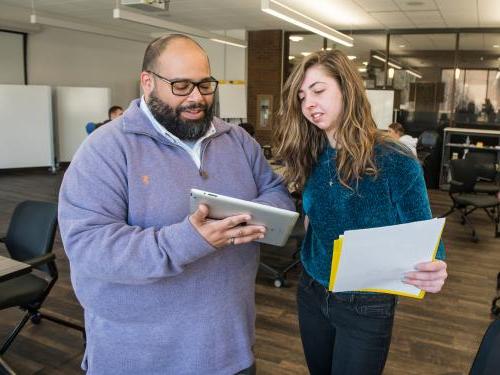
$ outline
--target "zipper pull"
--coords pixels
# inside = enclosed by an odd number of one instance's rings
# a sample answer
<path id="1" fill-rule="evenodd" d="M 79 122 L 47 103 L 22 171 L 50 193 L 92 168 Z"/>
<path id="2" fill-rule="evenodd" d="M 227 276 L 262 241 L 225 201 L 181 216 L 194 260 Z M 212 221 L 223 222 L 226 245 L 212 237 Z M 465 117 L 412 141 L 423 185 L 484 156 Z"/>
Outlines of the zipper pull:
<path id="1" fill-rule="evenodd" d="M 204 179 L 208 179 L 208 173 L 205 171 L 201 169 L 199 169 L 199 175 Z"/>

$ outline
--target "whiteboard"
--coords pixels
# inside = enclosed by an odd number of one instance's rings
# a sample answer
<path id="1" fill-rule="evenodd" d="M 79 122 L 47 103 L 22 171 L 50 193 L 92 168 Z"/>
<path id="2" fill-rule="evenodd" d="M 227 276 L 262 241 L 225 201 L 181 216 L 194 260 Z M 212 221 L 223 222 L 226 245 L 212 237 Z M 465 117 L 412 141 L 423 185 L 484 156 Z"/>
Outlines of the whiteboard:
<path id="1" fill-rule="evenodd" d="M 219 101 L 219 117 L 224 119 L 229 118 L 247 118 L 247 106 L 246 89 L 246 85 L 242 84 L 220 84 L 218 89 Z"/>
<path id="2" fill-rule="evenodd" d="M 57 149 L 56 153 L 58 162 L 67 162 L 71 161 L 76 151 L 87 136 L 85 125 L 89 122 L 102 122 L 108 118 L 108 110 L 111 106 L 111 92 L 110 88 L 79 87 L 56 87 L 54 90 L 55 104 Z"/>
<path id="3" fill-rule="evenodd" d="M 51 88 L 47 86 L 15 85 L 0 85 L 0 169 L 33 167 L 54 166 L 53 128 L 52 105 Z"/>
<path id="4" fill-rule="evenodd" d="M 371 105 L 371 109 L 372 115 L 378 128 L 381 129 L 387 130 L 389 125 L 393 122 L 394 98 L 394 90 L 373 90 L 369 89 L 371 90 L 366 90 L 367 97 Z"/>

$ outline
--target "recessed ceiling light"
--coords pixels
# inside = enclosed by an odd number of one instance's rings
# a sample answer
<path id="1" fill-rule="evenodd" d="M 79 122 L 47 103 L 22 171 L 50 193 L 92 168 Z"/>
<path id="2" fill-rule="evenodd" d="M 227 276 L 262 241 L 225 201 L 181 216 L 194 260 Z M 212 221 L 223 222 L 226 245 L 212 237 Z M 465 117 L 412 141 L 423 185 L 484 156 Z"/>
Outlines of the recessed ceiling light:
<path id="1" fill-rule="evenodd" d="M 311 52 L 301 52 L 301 56 L 302 55 L 305 57 L 311 54 Z"/>
<path id="2" fill-rule="evenodd" d="M 287 57 L 289 58 L 287 59 L 291 60 L 295 59 L 295 56 L 291 55 Z"/>
<path id="3" fill-rule="evenodd" d="M 367 70 L 367 68 L 358 68 L 358 71 L 361 72 L 366 72 Z"/>
<path id="4" fill-rule="evenodd" d="M 294 42 L 299 42 L 303 40 L 304 38 L 302 36 L 292 35 L 289 37 L 289 41 L 290 40 Z"/>
<path id="5" fill-rule="evenodd" d="M 362 64 L 366 66 L 368 65 L 368 62 L 367 61 L 363 61 Z"/>
<path id="6" fill-rule="evenodd" d="M 500 48 L 500 45 L 496 44 L 492 46 L 495 48 Z"/>
<path id="7" fill-rule="evenodd" d="M 404 48 L 407 46 L 404 44 L 400 44 L 399 46 L 400 48 Z"/>
<path id="8" fill-rule="evenodd" d="M 349 60 L 353 60 L 356 59 L 356 56 L 352 55 L 348 55 L 350 56 L 347 56 Z"/>
<path id="9" fill-rule="evenodd" d="M 333 49 L 331 47 L 327 47 L 326 49 L 327 51 L 331 51 Z"/>

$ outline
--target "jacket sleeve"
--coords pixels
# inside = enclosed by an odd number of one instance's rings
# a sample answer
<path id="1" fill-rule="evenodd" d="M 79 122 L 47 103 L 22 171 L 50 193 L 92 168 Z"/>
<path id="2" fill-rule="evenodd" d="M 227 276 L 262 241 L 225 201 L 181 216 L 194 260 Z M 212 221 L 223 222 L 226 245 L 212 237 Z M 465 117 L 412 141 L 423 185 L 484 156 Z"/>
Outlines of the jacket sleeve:
<path id="1" fill-rule="evenodd" d="M 430 206 L 422 168 L 416 159 L 406 156 L 399 156 L 395 164 L 395 169 L 391 171 L 392 179 L 390 179 L 392 187 L 392 199 L 395 203 L 399 218 L 401 223 L 406 223 L 423 220 L 427 220 L 432 218 Z M 445 249 L 441 239 L 435 258 L 445 260 Z"/>
<path id="2" fill-rule="evenodd" d="M 90 136 L 75 156 L 64 177 L 59 196 L 59 223 L 62 240 L 73 272 L 81 276 L 99 279 L 115 283 L 132 284 L 146 284 L 161 278 L 177 275 L 191 262 L 216 251 L 194 228 L 187 218 L 178 223 L 158 228 L 143 228 L 128 224 L 128 205 L 126 159 L 116 140 L 105 144 Z M 103 137 L 110 134 L 99 134 Z"/>

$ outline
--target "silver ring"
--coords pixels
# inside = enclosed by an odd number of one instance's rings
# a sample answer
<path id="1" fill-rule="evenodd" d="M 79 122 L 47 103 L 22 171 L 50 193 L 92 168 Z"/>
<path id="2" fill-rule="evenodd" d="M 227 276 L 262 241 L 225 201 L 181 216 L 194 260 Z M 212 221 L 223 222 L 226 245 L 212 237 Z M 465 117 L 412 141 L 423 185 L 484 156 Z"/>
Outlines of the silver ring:
<path id="1" fill-rule="evenodd" d="M 230 245 L 234 245 L 235 238 L 233 237 L 231 237 L 230 240 Z"/>

